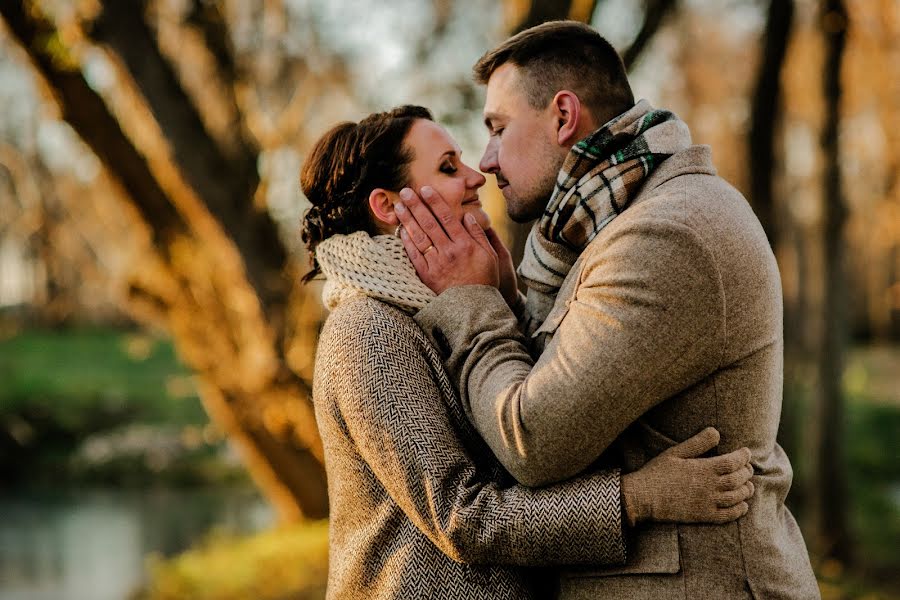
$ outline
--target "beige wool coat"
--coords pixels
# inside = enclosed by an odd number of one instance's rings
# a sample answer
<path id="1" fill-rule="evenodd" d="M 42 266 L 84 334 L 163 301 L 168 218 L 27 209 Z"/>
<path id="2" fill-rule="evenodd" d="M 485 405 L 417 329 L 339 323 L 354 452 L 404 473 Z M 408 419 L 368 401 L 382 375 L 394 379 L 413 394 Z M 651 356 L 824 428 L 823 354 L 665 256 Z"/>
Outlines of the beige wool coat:
<path id="1" fill-rule="evenodd" d="M 471 420 L 500 461 L 519 481 L 529 485 L 549 485 L 609 463 L 634 471 L 656 454 L 710 425 L 721 432 L 720 454 L 747 445 L 753 454 L 755 492 L 748 515 L 726 525 L 649 524 L 639 527 L 629 541 L 629 559 L 625 568 L 564 569 L 559 572 L 560 597 L 571 599 L 817 598 L 819 594 L 802 535 L 784 502 L 792 480 L 791 464 L 775 440 L 781 411 L 783 359 L 782 300 L 778 268 L 763 231 L 745 199 L 715 173 L 707 146 L 692 146 L 665 160 L 649 177 L 631 206 L 604 228 L 582 253 L 554 299 L 529 294 L 528 306 L 553 303 L 547 317 L 536 331 L 524 331 L 496 289 L 482 285 L 450 288 L 416 315 L 416 320 L 440 348 Z"/>
<path id="2" fill-rule="evenodd" d="M 328 599 L 522 599 L 547 597 L 539 586 L 541 570 L 519 568 L 532 565 L 621 564 L 625 560 L 618 470 L 599 472 L 538 490 L 519 486 L 502 468 L 469 423 L 437 352 L 410 316 L 394 307 L 364 295 L 342 301 L 330 314 L 321 333 L 316 359 L 313 398 L 324 449 L 329 491 L 330 519 Z"/>

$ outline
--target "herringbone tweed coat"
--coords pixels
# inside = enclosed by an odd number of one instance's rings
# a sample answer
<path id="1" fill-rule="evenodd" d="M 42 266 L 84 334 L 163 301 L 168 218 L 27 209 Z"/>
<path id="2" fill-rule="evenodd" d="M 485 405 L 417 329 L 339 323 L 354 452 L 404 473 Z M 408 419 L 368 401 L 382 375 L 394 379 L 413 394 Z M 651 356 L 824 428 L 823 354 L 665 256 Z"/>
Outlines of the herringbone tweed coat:
<path id="1" fill-rule="evenodd" d="M 469 599 L 546 597 L 535 588 L 534 569 L 526 571 L 516 566 L 576 564 L 624 563 L 618 470 L 605 471 L 539 490 L 520 487 L 505 473 L 467 421 L 437 353 L 409 315 L 378 300 L 362 296 L 346 300 L 330 314 L 321 333 L 316 360 L 313 395 L 319 429 L 324 444 L 330 503 L 330 535 L 328 598 L 426 598 Z"/>
<path id="2" fill-rule="evenodd" d="M 669 157 L 652 173 L 629 208 L 616 217 L 580 254 L 532 340 L 541 351 L 539 358 L 495 287 L 467 286 L 448 289 L 415 315 L 417 321 L 446 354 L 448 370 L 456 380 L 465 409 L 498 458 L 518 480 L 534 486 L 564 480 L 601 462 L 637 469 L 653 456 L 709 425 L 721 432 L 720 453 L 748 446 L 753 456 L 755 493 L 747 516 L 726 525 L 649 524 L 639 527 L 630 545 L 628 566 L 618 569 L 571 569 L 560 572 L 560 597 L 570 599 L 816 598 L 819 593 L 799 528 L 784 503 L 792 478 L 791 465 L 776 440 L 781 406 L 783 354 L 781 285 L 778 269 L 764 233 L 745 199 L 715 173 L 708 146 L 692 146 Z M 529 292 L 529 304 L 541 300 Z"/>

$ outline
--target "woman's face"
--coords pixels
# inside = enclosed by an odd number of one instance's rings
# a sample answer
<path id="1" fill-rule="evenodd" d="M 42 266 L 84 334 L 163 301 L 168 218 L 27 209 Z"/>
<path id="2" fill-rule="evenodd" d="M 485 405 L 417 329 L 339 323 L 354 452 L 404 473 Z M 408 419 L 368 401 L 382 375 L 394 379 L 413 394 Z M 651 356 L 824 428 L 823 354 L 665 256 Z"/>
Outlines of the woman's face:
<path id="1" fill-rule="evenodd" d="M 466 212 L 472 213 L 478 223 L 485 229 L 490 226 L 489 218 L 483 209 L 478 196 L 478 189 L 482 187 L 486 181 L 484 176 L 461 161 L 461 151 L 455 141 L 440 125 L 425 119 L 418 119 L 411 127 L 404 141 L 413 154 L 413 160 L 409 166 L 409 187 L 418 192 L 426 185 L 437 191 L 461 220 Z"/>

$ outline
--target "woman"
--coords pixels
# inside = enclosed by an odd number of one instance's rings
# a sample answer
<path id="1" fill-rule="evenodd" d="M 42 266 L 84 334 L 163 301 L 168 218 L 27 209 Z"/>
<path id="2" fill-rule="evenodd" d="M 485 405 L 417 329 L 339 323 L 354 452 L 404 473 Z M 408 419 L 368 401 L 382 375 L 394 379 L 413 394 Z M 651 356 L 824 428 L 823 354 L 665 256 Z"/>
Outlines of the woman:
<path id="1" fill-rule="evenodd" d="M 313 205 L 304 218 L 303 238 L 313 256 L 313 269 L 305 281 L 321 273 L 327 277 L 322 298 L 331 312 L 321 334 L 316 361 L 313 398 L 325 452 L 331 510 L 329 596 L 335 598 L 538 598 L 537 576 L 523 566 L 622 563 L 625 559 L 623 524 L 662 516 L 688 522 L 725 522 L 743 515 L 753 490 L 747 449 L 711 459 L 692 459 L 715 446 L 719 435 L 711 428 L 656 458 L 638 472 L 620 476 L 618 469 L 592 472 L 570 481 L 540 489 L 521 487 L 506 474 L 467 420 L 435 348 L 411 317 L 435 296 L 417 277 L 394 230 L 399 222 L 393 210 L 400 188 L 431 185 L 456 209 L 457 218 L 469 213 L 494 236 L 476 193 L 486 179 L 461 161 L 459 148 L 424 108 L 405 106 L 386 113 L 373 114 L 359 123 L 342 123 L 321 137 L 304 165 L 300 185 Z M 698 491 L 683 506 L 666 491 L 687 484 Z M 515 291 L 505 290 L 514 303 Z"/>

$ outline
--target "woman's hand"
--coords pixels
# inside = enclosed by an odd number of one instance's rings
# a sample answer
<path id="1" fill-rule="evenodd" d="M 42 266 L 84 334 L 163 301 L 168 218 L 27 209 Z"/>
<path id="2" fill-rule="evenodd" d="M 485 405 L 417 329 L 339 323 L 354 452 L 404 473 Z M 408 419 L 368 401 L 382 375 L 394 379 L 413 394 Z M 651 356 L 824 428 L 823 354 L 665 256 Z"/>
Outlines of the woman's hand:
<path id="1" fill-rule="evenodd" d="M 496 253 L 472 214 L 465 212 L 462 223 L 438 192 L 427 186 L 423 186 L 421 199 L 412 189 L 404 188 L 399 193 L 400 199 L 394 206 L 396 214 L 402 225 L 401 236 L 405 249 L 419 277 L 427 287 L 439 295 L 450 287 L 469 285 L 486 285 L 499 288 L 499 272 Z"/>
<path id="2" fill-rule="evenodd" d="M 643 521 L 723 524 L 743 516 L 749 509 L 747 501 L 754 493 L 750 449 L 742 448 L 725 455 L 706 458 L 695 458 L 717 446 L 720 436 L 715 428 L 709 427 L 687 440 L 661 453 L 637 471 L 622 476 L 621 485 L 626 521 L 632 526 Z"/>
<path id="3" fill-rule="evenodd" d="M 511 254 L 498 235 L 492 227 L 487 227 L 485 231 L 486 236 L 492 247 L 497 254 L 499 270 L 499 290 L 507 303 L 511 308 L 515 305 L 518 298 L 518 286 L 517 277 Z"/>

